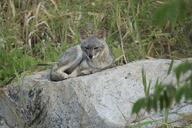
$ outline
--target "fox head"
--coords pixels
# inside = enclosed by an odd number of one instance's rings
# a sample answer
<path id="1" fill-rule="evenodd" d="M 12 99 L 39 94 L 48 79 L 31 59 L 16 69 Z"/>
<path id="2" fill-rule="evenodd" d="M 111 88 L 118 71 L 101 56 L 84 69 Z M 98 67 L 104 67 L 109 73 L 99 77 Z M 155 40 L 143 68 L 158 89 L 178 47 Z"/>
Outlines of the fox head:
<path id="1" fill-rule="evenodd" d="M 98 38 L 95 36 L 91 36 L 85 39 L 81 42 L 81 47 L 82 49 L 89 59 L 93 59 L 97 57 L 101 54 L 102 54 L 105 47 L 104 44 L 104 40 L 102 40 Z"/>

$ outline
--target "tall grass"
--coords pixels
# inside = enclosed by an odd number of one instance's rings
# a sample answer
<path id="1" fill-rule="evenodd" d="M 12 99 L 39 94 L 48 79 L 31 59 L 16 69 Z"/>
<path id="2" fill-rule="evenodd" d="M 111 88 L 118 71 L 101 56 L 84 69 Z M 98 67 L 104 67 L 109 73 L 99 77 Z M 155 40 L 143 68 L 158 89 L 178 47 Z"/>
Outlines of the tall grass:
<path id="1" fill-rule="evenodd" d="M 164 4 L 165 0 L 104 0 L 97 0 L 93 1 L 89 0 L 12 0 L 1 0 L 0 5 L 0 75 L 0 85 L 4 85 L 11 76 L 20 71 L 31 70 L 30 67 L 40 63 L 47 63 L 55 61 L 61 52 L 67 48 L 78 43 L 80 36 L 80 30 L 82 29 L 88 33 L 93 33 L 101 29 L 105 29 L 107 33 L 106 40 L 112 49 L 115 56 L 117 64 L 123 64 L 137 59 L 153 57 L 162 58 L 178 58 L 192 56 L 192 44 L 186 35 L 192 30 L 191 27 L 186 27 L 192 21 L 191 17 L 184 19 L 183 22 L 177 24 L 173 27 L 168 23 L 164 28 L 153 25 L 152 18 L 154 10 L 158 7 Z M 185 30 L 188 33 L 184 33 Z"/>

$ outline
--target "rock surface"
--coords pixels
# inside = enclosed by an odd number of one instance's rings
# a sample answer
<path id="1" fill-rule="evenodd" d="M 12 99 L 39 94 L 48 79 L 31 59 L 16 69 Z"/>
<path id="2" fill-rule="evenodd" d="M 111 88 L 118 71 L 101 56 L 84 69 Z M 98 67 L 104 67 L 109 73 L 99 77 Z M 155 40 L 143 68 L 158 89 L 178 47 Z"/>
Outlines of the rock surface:
<path id="1" fill-rule="evenodd" d="M 132 104 L 139 98 L 144 96 L 141 73 L 143 67 L 147 76 L 147 80 L 151 80 L 153 86 L 157 79 L 166 82 L 171 82 L 175 81 L 174 76 L 172 75 L 167 76 L 168 70 L 171 60 L 160 59 L 158 60 L 154 59 L 152 60 L 144 60 L 133 62 L 123 66 L 120 66 L 90 75 L 73 78 L 57 82 L 53 82 L 49 80 L 49 72 L 46 71 L 35 73 L 29 76 L 24 77 L 18 82 L 8 86 L 5 90 L 5 95 L 0 95 L 0 128 L 9 128 L 16 127 L 20 128 L 24 127 L 37 128 L 123 128 L 129 125 L 136 120 L 135 115 L 131 115 Z M 192 112 L 192 108 L 189 104 L 182 107 L 175 106 L 172 111 L 181 112 Z M 173 121 L 179 119 L 179 115 L 172 117 L 170 116 Z M 162 115 L 152 115 L 152 117 L 160 119 Z M 174 66 L 182 62 L 178 60 L 179 61 L 174 61 Z M 145 118 L 145 116 L 139 117 L 142 119 L 148 120 L 151 118 Z M 8 111 L 6 110 L 6 106 L 11 106 Z"/>

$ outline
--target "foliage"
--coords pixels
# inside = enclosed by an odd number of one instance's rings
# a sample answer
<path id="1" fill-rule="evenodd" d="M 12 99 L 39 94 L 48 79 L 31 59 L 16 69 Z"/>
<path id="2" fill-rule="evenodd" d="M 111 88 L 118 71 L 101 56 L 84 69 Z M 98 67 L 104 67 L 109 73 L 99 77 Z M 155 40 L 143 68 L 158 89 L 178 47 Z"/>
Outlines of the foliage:
<path id="1" fill-rule="evenodd" d="M 165 25 L 166 23 L 171 22 L 172 25 L 176 25 L 176 24 L 179 20 L 183 20 L 187 15 L 188 10 L 187 9 L 187 5 L 189 1 L 181 0 L 172 0 L 170 1 L 169 1 L 165 4 L 157 9 L 154 15 L 154 18 L 153 19 L 155 23 L 161 25 Z"/>
<path id="2" fill-rule="evenodd" d="M 150 92 L 151 84 L 151 79 L 147 85 L 147 79 L 146 74 L 143 68 L 142 70 L 142 77 L 144 89 L 144 92 L 146 97 L 149 96 Z M 158 81 L 157 80 L 157 82 L 158 82 Z"/>
<path id="3" fill-rule="evenodd" d="M 116 63 L 120 65 L 137 59 L 149 57 L 168 58 L 178 58 L 187 57 L 192 55 L 192 44 L 189 37 L 192 32 L 190 22 L 192 21 L 190 13 L 185 14 L 188 16 L 179 21 L 176 21 L 174 26 L 167 22 L 162 24 L 162 26 L 157 26 L 153 23 L 154 19 L 153 17 L 156 9 L 165 5 L 167 0 L 133 0 L 126 1 L 112 0 L 114 1 L 106 0 L 97 0 L 93 1 L 87 0 L 81 1 L 83 0 L 0 0 L 0 42 L 1 54 L 0 62 L 1 66 L 0 71 L 0 86 L 5 84 L 11 76 L 20 70 L 24 71 L 30 69 L 29 67 L 38 63 L 47 63 L 55 61 L 61 52 L 67 48 L 78 43 L 80 36 L 80 28 L 90 33 L 93 33 L 103 28 L 107 31 L 106 40 L 112 49 L 116 59 Z M 24 58 L 19 60 L 16 65 L 23 65 L 21 66 L 15 66 L 13 61 L 11 61 L 13 57 L 18 58 Z M 161 21 L 163 14 L 160 9 L 160 11 L 156 13 L 161 17 L 156 21 Z M 185 12 L 190 12 L 191 8 L 187 7 Z M 174 7 L 181 7 L 175 2 Z M 170 19 L 171 14 L 167 15 L 166 19 Z M 6 70 L 7 64 L 11 70 Z M 189 2 L 191 0 L 185 0 L 185 2 Z M 176 18 L 175 20 L 182 19 L 180 18 Z M 168 0 L 171 2 L 175 0 Z M 30 62 L 30 64 L 24 62 Z"/>
<path id="4" fill-rule="evenodd" d="M 174 102 L 178 103 L 182 100 L 183 96 L 185 100 L 187 100 L 192 99 L 192 96 L 190 92 L 192 91 L 192 63 L 190 62 L 185 62 L 177 67 L 174 72 L 176 76 L 177 82 L 177 86 L 171 85 L 173 84 L 167 85 L 165 85 L 161 83 L 157 80 L 153 94 L 149 95 L 149 89 L 151 85 L 151 81 L 147 87 L 146 79 L 146 75 L 142 69 L 142 76 L 144 88 L 145 96 L 137 101 L 136 102 L 133 107 L 132 112 L 133 113 L 137 113 L 142 109 L 144 109 L 148 111 L 148 112 L 152 110 L 152 109 L 157 112 L 158 111 L 166 110 L 171 107 Z M 153 21 L 157 24 L 162 25 L 160 26 L 165 25 L 169 23 L 173 26 L 175 26 L 177 22 L 184 19 L 187 15 L 188 10 L 190 1 L 176 0 L 172 0 L 170 1 L 158 8 L 154 14 Z M 168 70 L 168 76 L 170 73 L 173 65 L 173 61 L 172 61 Z M 180 82 L 180 78 L 184 75 L 186 78 Z"/>
<path id="5" fill-rule="evenodd" d="M 136 101 L 136 102 L 133 107 L 132 112 L 133 113 L 137 113 L 142 109 L 144 109 L 148 111 L 155 110 L 153 111 L 159 112 L 165 109 L 166 109 L 170 108 L 173 104 L 174 103 L 178 103 L 182 101 L 185 101 L 192 100 L 192 93 L 191 95 L 192 87 L 192 62 L 188 62 L 188 61 L 186 62 L 181 64 L 176 68 L 175 68 L 174 72 L 176 76 L 177 82 L 177 86 L 173 84 L 167 85 L 160 83 L 156 84 L 155 87 L 153 94 L 149 95 L 146 96 Z"/>
<path id="6" fill-rule="evenodd" d="M 7 53 L 4 49 L 0 48 L 0 59 L 1 57 L 0 66 L 1 70 L 0 71 L 0 82 L 4 81 L 7 82 L 19 72 L 23 72 L 21 71 L 28 69 L 33 65 L 37 63 L 33 57 L 32 59 L 32 57 L 25 54 L 23 54 L 22 50 L 12 49 L 14 50 L 9 51 L 9 53 Z M 1 84 L 3 83 L 0 83 Z"/>
<path id="7" fill-rule="evenodd" d="M 191 95 L 192 87 L 192 62 L 186 62 L 184 63 L 179 65 L 174 71 L 177 81 L 177 87 L 174 83 L 167 85 L 160 83 L 157 79 L 154 91 L 152 94 L 149 94 L 149 90 L 151 85 L 151 81 L 147 87 L 146 73 L 145 75 L 144 70 L 142 70 L 142 75 L 143 83 L 144 87 L 145 97 L 138 99 L 134 104 L 132 109 L 132 113 L 139 113 L 140 109 L 144 109 L 149 112 L 153 110 L 156 112 L 164 112 L 164 122 L 163 126 L 167 127 L 168 125 L 167 120 L 168 122 L 168 112 L 170 108 L 173 104 L 178 103 L 182 101 L 185 101 L 192 100 L 192 93 Z M 172 27 L 171 29 L 176 26 L 177 26 L 179 22 L 183 21 L 187 15 L 188 12 L 190 12 L 189 10 L 191 3 L 191 1 L 187 0 L 171 0 L 157 9 L 154 14 L 153 18 L 153 22 L 158 25 L 162 27 L 166 26 L 167 25 L 171 25 Z M 168 70 L 168 75 L 170 74 L 173 64 L 174 61 L 172 61 Z M 188 30 L 191 32 L 188 32 L 192 34 L 192 30 Z M 191 38 L 190 34 L 187 35 Z"/>

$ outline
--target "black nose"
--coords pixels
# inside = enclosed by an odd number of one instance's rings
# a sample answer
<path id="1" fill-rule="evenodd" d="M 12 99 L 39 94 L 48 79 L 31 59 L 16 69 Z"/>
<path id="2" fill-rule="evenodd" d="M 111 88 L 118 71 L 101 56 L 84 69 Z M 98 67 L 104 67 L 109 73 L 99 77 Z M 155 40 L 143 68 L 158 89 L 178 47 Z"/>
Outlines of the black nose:
<path id="1" fill-rule="evenodd" d="M 91 60 L 93 56 L 91 55 L 89 55 L 89 57 Z"/>

